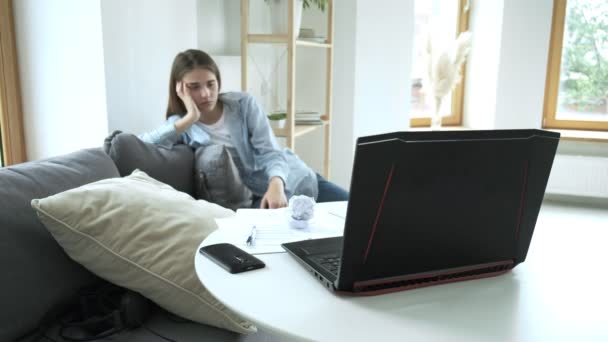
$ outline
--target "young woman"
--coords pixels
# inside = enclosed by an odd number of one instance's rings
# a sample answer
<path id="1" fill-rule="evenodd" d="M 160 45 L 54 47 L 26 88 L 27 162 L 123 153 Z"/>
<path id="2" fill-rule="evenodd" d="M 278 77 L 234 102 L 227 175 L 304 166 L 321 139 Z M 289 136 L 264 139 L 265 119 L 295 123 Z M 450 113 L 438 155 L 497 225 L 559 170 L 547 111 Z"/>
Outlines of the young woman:
<path id="1" fill-rule="evenodd" d="M 140 135 L 140 139 L 146 142 L 171 146 L 177 143 L 184 143 L 194 148 L 204 145 L 215 144 L 223 144 L 229 149 L 243 182 L 254 193 L 254 205 L 263 208 L 279 208 L 287 206 L 288 198 L 294 195 L 306 195 L 314 198 L 319 202 L 348 200 L 347 192 L 314 172 L 290 150 L 280 148 L 261 108 L 252 96 L 240 92 L 220 93 L 221 79 L 218 67 L 209 55 L 199 50 L 188 50 L 178 54 L 174 60 L 171 71 L 169 89 L 169 100 L 166 114 L 167 120 L 165 124 L 153 131 Z"/>

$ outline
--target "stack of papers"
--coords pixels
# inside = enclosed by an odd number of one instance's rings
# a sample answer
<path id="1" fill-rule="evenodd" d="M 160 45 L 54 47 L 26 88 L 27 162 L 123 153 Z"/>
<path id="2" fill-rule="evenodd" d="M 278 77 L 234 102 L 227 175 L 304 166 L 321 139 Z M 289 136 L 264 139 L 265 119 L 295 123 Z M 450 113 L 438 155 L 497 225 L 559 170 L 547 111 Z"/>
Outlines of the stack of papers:
<path id="1" fill-rule="evenodd" d="M 343 235 L 344 223 L 343 213 L 340 206 L 330 210 L 330 207 L 317 204 L 313 218 L 309 220 L 306 228 L 297 229 L 290 226 L 290 213 L 288 208 L 274 209 L 239 209 L 234 217 L 216 219 L 219 228 L 216 234 L 218 239 L 224 242 L 230 243 L 252 254 L 260 254 L 285 252 L 281 245 L 283 243 L 311 239 L 339 236 Z M 247 240 L 250 235 L 254 226 L 256 231 L 253 245 L 247 245 Z"/>

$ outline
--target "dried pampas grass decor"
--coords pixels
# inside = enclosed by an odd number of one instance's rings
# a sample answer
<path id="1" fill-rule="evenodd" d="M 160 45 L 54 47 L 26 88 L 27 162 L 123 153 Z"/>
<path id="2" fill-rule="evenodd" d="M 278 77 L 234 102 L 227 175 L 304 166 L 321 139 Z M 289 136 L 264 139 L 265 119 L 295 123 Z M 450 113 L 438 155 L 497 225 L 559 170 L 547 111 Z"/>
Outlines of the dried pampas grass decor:
<path id="1" fill-rule="evenodd" d="M 441 125 L 441 117 L 440 108 L 444 97 L 450 93 L 450 92 L 461 79 L 460 73 L 460 69 L 470 51 L 472 34 L 467 31 L 461 33 L 450 48 L 440 52 L 434 57 L 433 50 L 430 38 L 427 44 L 428 72 L 429 83 L 435 106 L 431 121 L 431 129 L 438 130 Z"/>

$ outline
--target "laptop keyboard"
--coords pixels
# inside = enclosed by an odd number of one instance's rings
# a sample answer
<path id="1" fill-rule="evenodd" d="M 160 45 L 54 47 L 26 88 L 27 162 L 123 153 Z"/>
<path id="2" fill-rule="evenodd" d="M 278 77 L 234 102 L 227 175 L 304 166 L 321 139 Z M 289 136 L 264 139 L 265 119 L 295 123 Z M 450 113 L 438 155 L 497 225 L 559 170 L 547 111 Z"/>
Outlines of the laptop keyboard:
<path id="1" fill-rule="evenodd" d="M 327 255 L 323 255 L 313 256 L 310 258 L 317 264 L 329 272 L 337 277 L 341 261 L 341 256 L 334 254 Z"/>

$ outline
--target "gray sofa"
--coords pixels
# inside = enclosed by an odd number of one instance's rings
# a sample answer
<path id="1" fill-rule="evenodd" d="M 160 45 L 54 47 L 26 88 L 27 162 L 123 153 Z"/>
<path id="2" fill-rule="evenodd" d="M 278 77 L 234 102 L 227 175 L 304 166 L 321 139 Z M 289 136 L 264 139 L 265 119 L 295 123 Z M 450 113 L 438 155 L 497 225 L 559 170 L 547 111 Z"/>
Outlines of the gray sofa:
<path id="1" fill-rule="evenodd" d="M 25 163 L 0 169 L 0 259 L 2 263 L 0 301 L 0 341 L 24 340 L 61 341 L 57 334 L 58 324 L 49 325 L 43 336 L 29 334 L 37 329 L 41 323 L 54 318 L 58 305 L 74 298 L 79 289 L 103 281 L 69 258 L 38 219 L 30 204 L 32 199 L 44 197 L 102 179 L 125 175 L 135 166 L 152 176 L 190 194 L 194 190 L 183 187 L 193 186 L 193 182 L 180 180 L 179 172 L 192 172 L 175 162 L 166 162 L 161 168 L 158 160 L 154 163 L 148 163 L 145 156 L 149 151 L 127 155 L 112 151 L 111 137 L 104 148 L 82 150 L 58 157 Z M 154 307 L 152 314 L 144 327 L 122 332 L 107 339 L 113 341 L 164 341 L 159 337 L 154 335 L 150 330 L 176 341 L 272 341 L 277 339 L 263 331 L 249 335 L 243 335 L 188 321 L 176 320 L 160 308 Z M 176 150 L 188 156 L 192 151 L 184 145 Z"/>

